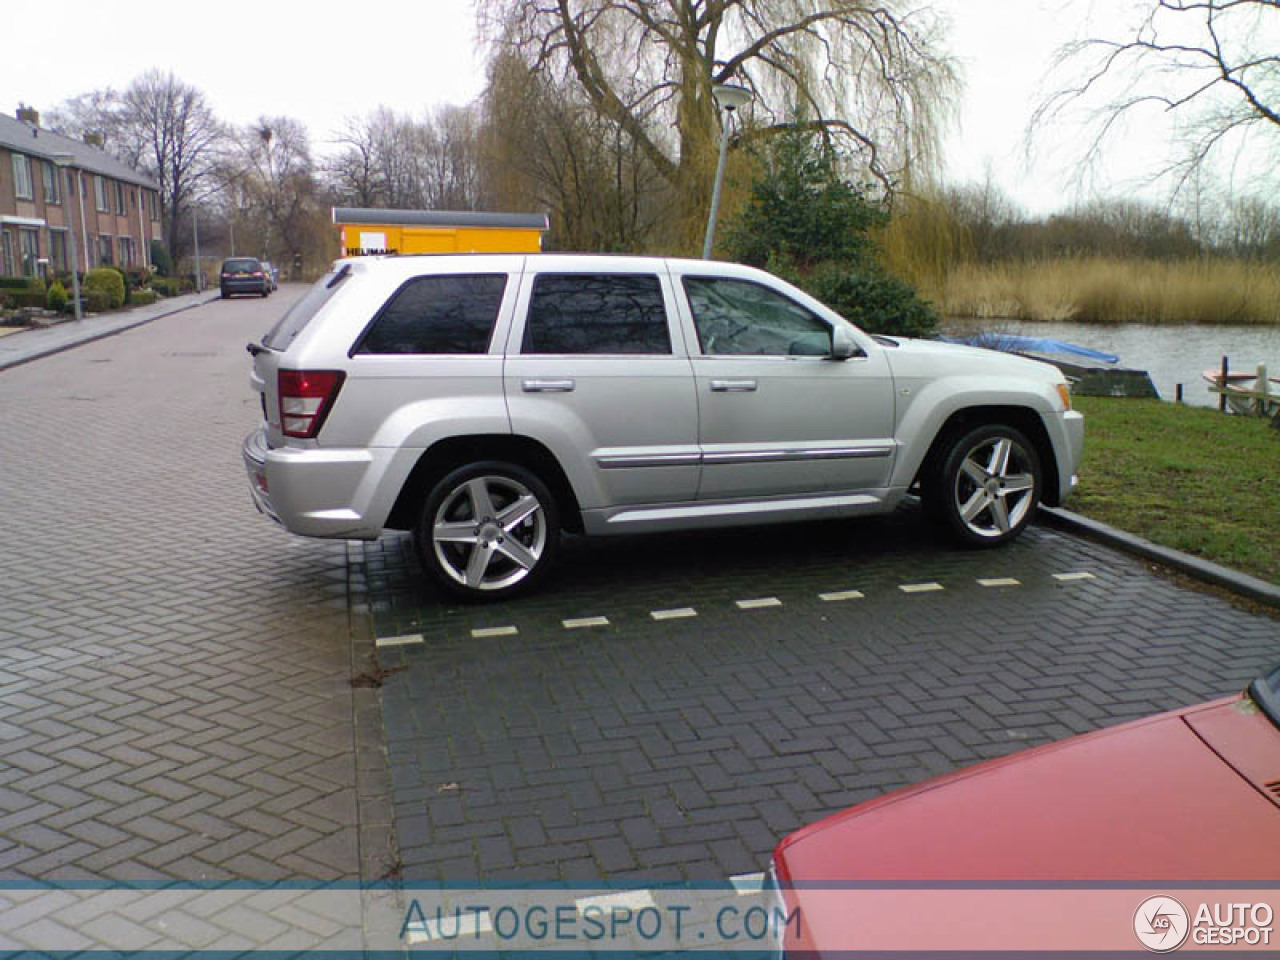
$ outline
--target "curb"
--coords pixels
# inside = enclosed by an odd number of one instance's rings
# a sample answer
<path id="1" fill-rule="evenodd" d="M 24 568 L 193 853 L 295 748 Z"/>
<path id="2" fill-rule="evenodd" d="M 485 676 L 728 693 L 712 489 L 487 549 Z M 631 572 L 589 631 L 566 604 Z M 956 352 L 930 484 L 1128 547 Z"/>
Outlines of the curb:
<path id="1" fill-rule="evenodd" d="M 1153 543 L 1143 538 L 1065 509 L 1039 505 L 1041 523 L 1078 534 L 1085 534 L 1119 550 L 1150 560 L 1180 571 L 1194 578 L 1226 589 L 1261 603 L 1280 608 L 1280 587 L 1213 562 Z"/>
<path id="2" fill-rule="evenodd" d="M 0 371 L 2 371 L 119 334 L 162 318 L 173 315 L 211 302 L 218 297 L 212 297 L 185 304 L 145 317 L 125 320 L 117 324 L 112 324 L 79 338 L 49 345 L 15 357 L 6 358 L 0 357 Z"/>

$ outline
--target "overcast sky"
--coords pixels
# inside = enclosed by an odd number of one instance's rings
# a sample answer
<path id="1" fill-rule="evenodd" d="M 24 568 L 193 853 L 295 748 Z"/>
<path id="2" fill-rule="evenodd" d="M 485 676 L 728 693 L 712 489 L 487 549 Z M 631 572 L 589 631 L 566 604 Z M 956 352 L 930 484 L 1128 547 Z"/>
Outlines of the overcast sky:
<path id="1" fill-rule="evenodd" d="M 430 105 L 469 103 L 483 88 L 483 56 L 476 43 L 471 0 L 377 0 L 364 4 L 326 0 L 286 0 L 202 6 L 194 17 L 189 6 L 123 1 L 105 13 L 100 0 L 64 0 L 49 7 L 48 29 L 5 47 L 0 59 L 0 111 L 13 115 L 20 101 L 46 111 L 73 95 L 108 86 L 119 89 L 148 67 L 166 68 L 204 92 L 216 113 L 225 121 L 246 125 L 261 115 L 287 115 L 302 121 L 322 151 L 346 117 L 362 115 L 381 104 L 419 117 Z M 1034 212 L 1050 212 L 1082 198 L 1072 180 L 1072 130 L 1044 131 L 1028 164 L 1023 135 L 1055 49 L 1078 32 L 1089 9 L 1098 16 L 1095 0 L 933 0 L 952 19 L 951 49 L 962 65 L 967 89 L 946 147 L 949 180 L 981 180 L 987 168 L 1015 199 Z M 1137 129 L 1118 145 L 1114 155 L 1140 159 L 1161 148 L 1151 131 Z M 1131 167 L 1114 173 L 1102 189 L 1128 195 L 1142 188 Z M 1104 0 L 1102 10 L 1120 8 L 1118 0 Z"/>

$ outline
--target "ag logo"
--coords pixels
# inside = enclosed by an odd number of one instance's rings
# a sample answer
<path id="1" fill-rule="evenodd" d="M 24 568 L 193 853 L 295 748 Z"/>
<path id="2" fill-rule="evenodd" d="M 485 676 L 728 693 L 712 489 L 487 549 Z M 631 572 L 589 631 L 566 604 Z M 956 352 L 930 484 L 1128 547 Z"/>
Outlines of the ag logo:
<path id="1" fill-rule="evenodd" d="M 1184 906 L 1172 897 L 1160 895 L 1151 897 L 1142 902 L 1135 913 L 1133 923 L 1135 935 L 1144 947 L 1152 952 L 1163 953 L 1173 951 L 1183 944 L 1189 932 L 1189 916 Z"/>

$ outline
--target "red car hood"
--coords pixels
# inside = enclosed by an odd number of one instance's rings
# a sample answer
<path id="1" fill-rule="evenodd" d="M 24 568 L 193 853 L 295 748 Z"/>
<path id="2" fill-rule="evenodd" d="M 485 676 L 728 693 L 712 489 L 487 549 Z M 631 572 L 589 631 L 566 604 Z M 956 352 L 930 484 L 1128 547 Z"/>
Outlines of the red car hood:
<path id="1" fill-rule="evenodd" d="M 1020 753 L 888 795 L 826 819 L 784 838 L 774 854 L 782 885 L 903 880 L 1036 881 L 1217 880 L 1221 881 L 1280 880 L 1280 734 L 1250 700 L 1239 697 L 1137 722 Z"/>

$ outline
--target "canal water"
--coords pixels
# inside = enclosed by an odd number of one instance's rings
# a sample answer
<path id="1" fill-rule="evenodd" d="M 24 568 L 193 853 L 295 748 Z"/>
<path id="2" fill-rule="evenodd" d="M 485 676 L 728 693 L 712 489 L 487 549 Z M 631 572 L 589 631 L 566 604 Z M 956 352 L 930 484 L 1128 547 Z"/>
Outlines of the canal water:
<path id="1" fill-rule="evenodd" d="M 1152 325 L 1129 324 L 1106 326 L 1065 322 L 1030 323 L 1013 320 L 985 320 L 949 318 L 942 323 L 942 332 L 949 336 L 963 336 L 986 332 L 1053 338 L 1120 356 L 1120 366 L 1144 370 L 1149 373 L 1162 399 L 1173 401 L 1177 383 L 1183 384 L 1185 403 L 1206 406 L 1217 406 L 1217 396 L 1209 391 L 1201 373 L 1207 369 L 1218 369 L 1223 355 L 1228 356 L 1231 370 L 1251 372 L 1261 363 L 1266 363 L 1270 377 L 1280 376 L 1280 326 Z"/>

